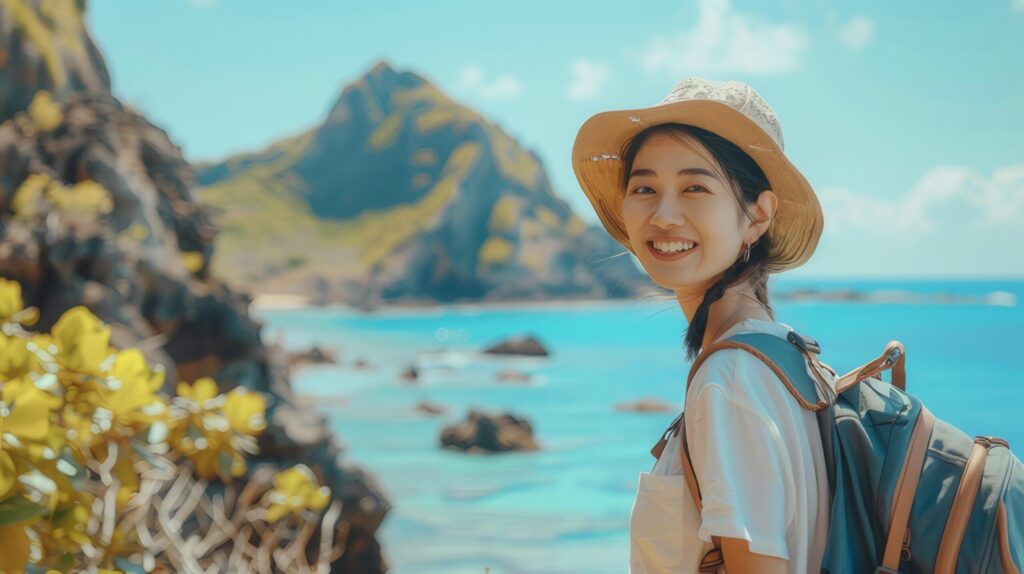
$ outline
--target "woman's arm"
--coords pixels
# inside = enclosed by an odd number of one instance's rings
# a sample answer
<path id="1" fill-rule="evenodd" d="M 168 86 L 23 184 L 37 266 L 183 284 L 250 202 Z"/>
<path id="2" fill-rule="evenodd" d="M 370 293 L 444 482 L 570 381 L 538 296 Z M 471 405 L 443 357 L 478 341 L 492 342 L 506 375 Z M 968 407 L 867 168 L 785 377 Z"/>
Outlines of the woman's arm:
<path id="1" fill-rule="evenodd" d="M 749 549 L 749 542 L 744 539 L 721 537 L 720 541 L 726 568 L 727 574 L 786 574 L 788 570 L 788 560 L 773 556 L 751 553 Z"/>

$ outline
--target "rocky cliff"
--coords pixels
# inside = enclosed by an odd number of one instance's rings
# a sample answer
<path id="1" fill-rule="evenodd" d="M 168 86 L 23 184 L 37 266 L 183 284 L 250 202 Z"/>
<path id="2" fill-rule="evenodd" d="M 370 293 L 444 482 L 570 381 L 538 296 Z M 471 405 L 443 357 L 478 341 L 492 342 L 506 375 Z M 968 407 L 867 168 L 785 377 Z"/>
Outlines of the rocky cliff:
<path id="1" fill-rule="evenodd" d="M 112 96 L 107 69 L 83 26 L 84 1 L 1 1 L 0 6 L 0 241 L 0 275 L 21 282 L 26 305 L 39 307 L 42 316 L 34 329 L 48 330 L 61 313 L 74 305 L 85 304 L 112 327 L 115 347 L 139 346 L 150 360 L 167 367 L 166 389 L 173 389 L 176 382 L 211 375 L 224 391 L 238 385 L 268 393 L 268 430 L 260 437 L 261 459 L 285 466 L 299 461 L 314 467 L 344 506 L 342 523 L 335 533 L 347 550 L 331 569 L 337 572 L 383 572 L 387 570 L 375 534 L 390 505 L 371 475 L 343 461 L 339 441 L 329 433 L 322 416 L 292 393 L 282 351 L 262 344 L 259 324 L 248 315 L 249 296 L 231 290 L 210 273 L 209 260 L 215 253 L 216 230 L 205 210 L 194 200 L 195 172 L 165 133 Z"/>

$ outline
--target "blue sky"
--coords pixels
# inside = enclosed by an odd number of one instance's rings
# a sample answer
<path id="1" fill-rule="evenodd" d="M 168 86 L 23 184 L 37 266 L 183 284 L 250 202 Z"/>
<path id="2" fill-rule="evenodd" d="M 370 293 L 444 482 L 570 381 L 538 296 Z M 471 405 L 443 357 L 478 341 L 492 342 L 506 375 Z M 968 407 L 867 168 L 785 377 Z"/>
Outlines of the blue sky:
<path id="1" fill-rule="evenodd" d="M 782 2 L 711 0 L 664 2 L 561 1 L 473 2 L 465 0 L 335 2 L 243 0 L 91 0 L 87 20 L 112 73 L 114 93 L 166 131 L 190 161 L 217 159 L 231 153 L 255 149 L 320 123 L 344 87 L 383 57 L 397 69 L 416 71 L 461 102 L 480 111 L 540 157 L 554 187 L 587 221 L 597 222 L 573 175 L 569 156 L 578 127 L 599 111 L 649 106 L 661 99 L 678 80 L 689 76 L 746 81 L 774 107 L 782 123 L 787 153 L 820 195 L 827 223 L 816 253 L 805 266 L 787 273 L 809 277 L 842 276 L 1024 277 L 1024 0 L 934 1 L 926 4 L 866 1 L 851 3 L 798 0 Z"/>

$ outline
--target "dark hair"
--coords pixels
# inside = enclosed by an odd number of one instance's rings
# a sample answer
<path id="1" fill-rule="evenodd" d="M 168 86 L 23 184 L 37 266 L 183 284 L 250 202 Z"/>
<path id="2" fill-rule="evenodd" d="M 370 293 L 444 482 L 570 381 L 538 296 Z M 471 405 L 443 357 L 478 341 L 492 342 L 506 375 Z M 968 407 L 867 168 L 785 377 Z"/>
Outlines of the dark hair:
<path id="1" fill-rule="evenodd" d="M 646 128 L 627 141 L 621 155 L 624 167 L 620 189 L 624 190 L 636 154 L 643 142 L 652 134 L 661 133 L 672 135 L 688 143 L 683 137 L 688 135 L 700 142 L 712 155 L 715 163 L 721 166 L 742 210 L 742 214 L 752 220 L 750 205 L 755 204 L 761 192 L 770 188 L 768 180 L 762 170 L 750 156 L 730 141 L 712 132 L 692 125 L 675 123 L 665 123 Z M 741 256 L 725 271 L 720 279 L 708 289 L 687 328 L 683 345 L 688 360 L 692 361 L 700 352 L 707 324 L 708 315 L 712 304 L 723 296 L 727 288 L 749 281 L 759 302 L 774 321 L 774 313 L 768 300 L 769 255 L 772 249 L 771 239 L 766 231 L 751 247 L 749 261 L 744 262 Z"/>

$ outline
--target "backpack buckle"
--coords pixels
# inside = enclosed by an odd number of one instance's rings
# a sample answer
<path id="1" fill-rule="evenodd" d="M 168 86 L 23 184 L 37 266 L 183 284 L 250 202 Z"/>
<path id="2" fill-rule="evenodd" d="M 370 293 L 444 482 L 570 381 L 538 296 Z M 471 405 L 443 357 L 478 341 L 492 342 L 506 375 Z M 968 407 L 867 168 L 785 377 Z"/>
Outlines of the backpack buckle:
<path id="1" fill-rule="evenodd" d="M 805 351 L 812 352 L 819 355 L 821 351 L 820 345 L 813 339 L 807 336 L 801 335 L 794 330 L 790 330 L 787 336 L 787 340 Z"/>

